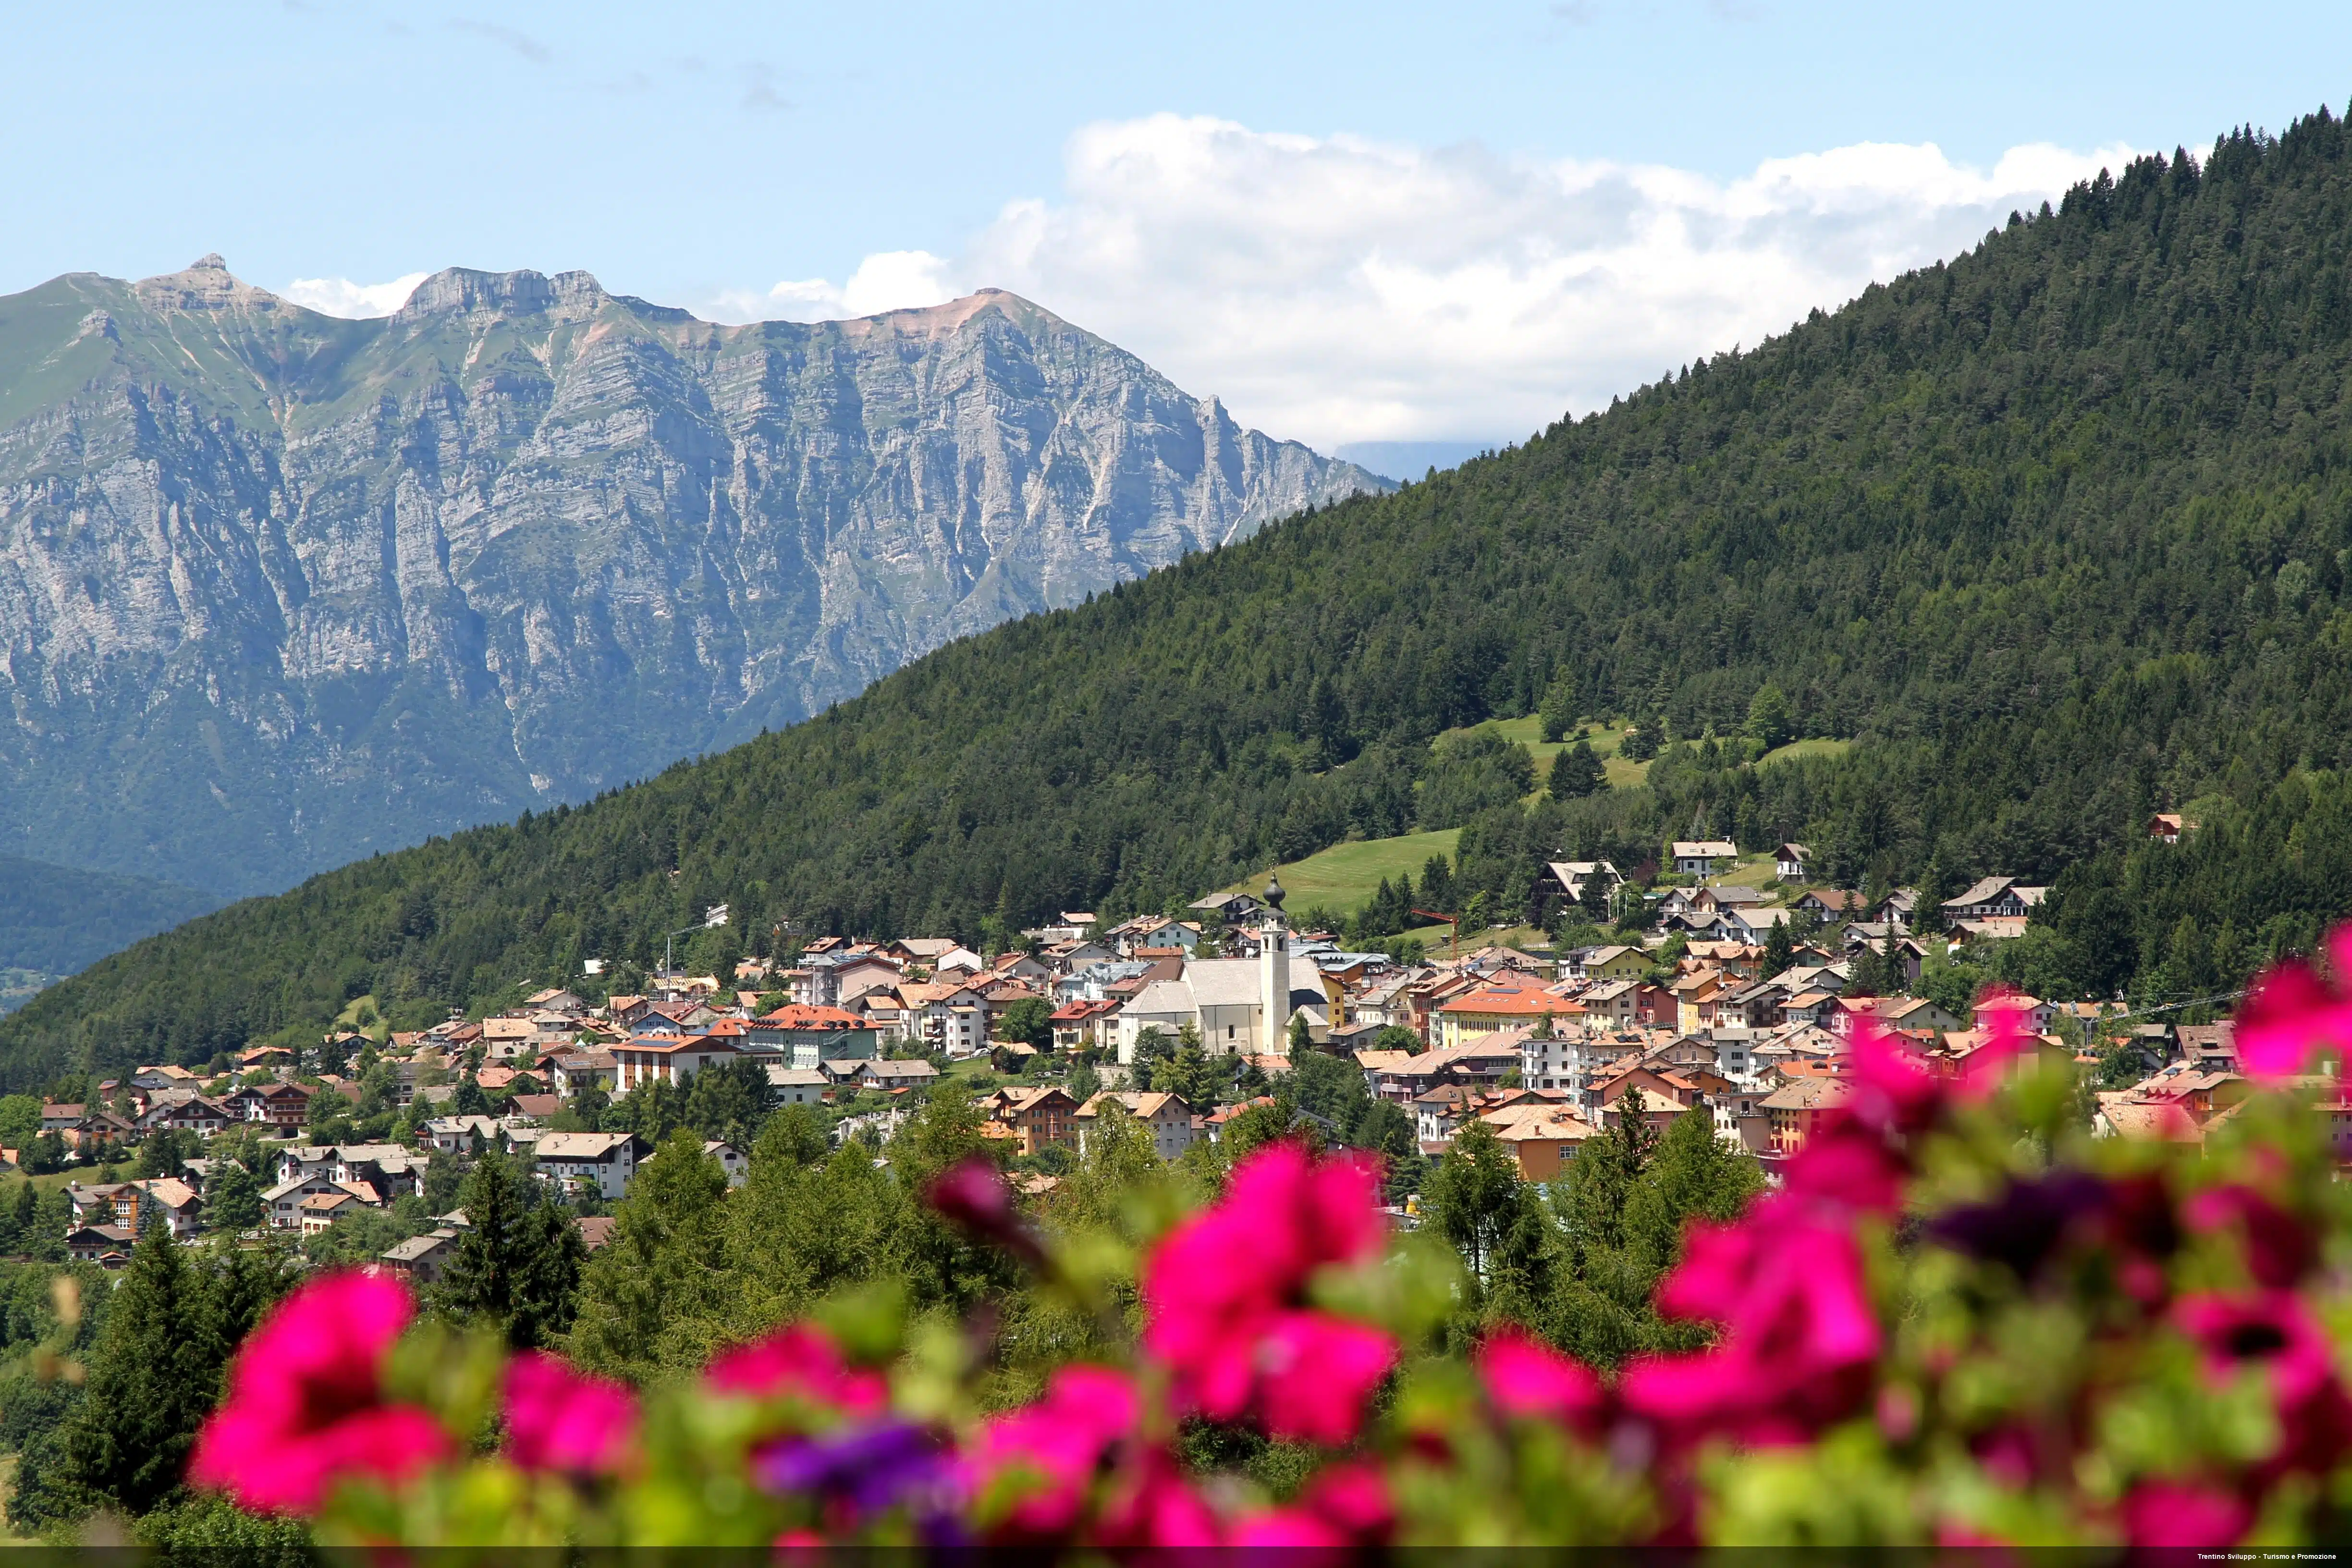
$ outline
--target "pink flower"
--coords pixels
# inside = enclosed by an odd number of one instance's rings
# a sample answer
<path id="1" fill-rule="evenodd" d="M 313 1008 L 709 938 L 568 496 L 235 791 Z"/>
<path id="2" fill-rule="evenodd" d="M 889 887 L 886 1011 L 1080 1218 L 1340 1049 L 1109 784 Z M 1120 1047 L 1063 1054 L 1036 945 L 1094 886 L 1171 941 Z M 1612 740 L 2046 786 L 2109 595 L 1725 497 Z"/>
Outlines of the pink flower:
<path id="1" fill-rule="evenodd" d="M 1301 1308 L 1307 1280 L 1320 1268 L 1362 1261 L 1378 1253 L 1382 1234 L 1374 1167 L 1353 1155 L 1316 1161 L 1296 1143 L 1283 1142 L 1254 1152 L 1235 1168 L 1223 1200 L 1177 1227 L 1155 1250 L 1144 1270 L 1145 1347 L 1173 1372 L 1179 1401 L 1214 1420 L 1235 1420 L 1256 1409 L 1276 1434 L 1336 1444 L 1353 1436 L 1366 1399 L 1394 1361 L 1395 1342 L 1383 1332 Z"/>
<path id="2" fill-rule="evenodd" d="M 1490 1401 L 1507 1416 L 1585 1427 L 1596 1421 L 1603 1408 L 1604 1394 L 1598 1378 L 1586 1366 L 1535 1341 L 1517 1327 L 1507 1327 L 1489 1336 L 1476 1350 L 1476 1367 Z"/>
<path id="3" fill-rule="evenodd" d="M 1044 1252 L 1036 1235 L 1020 1217 L 1011 1188 L 997 1167 L 985 1158 L 974 1154 L 940 1173 L 923 1188 L 922 1200 L 942 1217 L 1034 1266 L 1044 1261 Z"/>
<path id="4" fill-rule="evenodd" d="M 260 1512 L 315 1512 L 337 1479 L 350 1474 L 396 1483 L 456 1455 L 456 1444 L 436 1420 L 421 1407 L 387 1404 L 383 1398 L 381 1363 L 414 1315 L 406 1287 L 389 1278 L 356 1272 L 327 1274 L 305 1285 L 275 1308 L 248 1338 L 231 1371 L 227 1398 L 198 1434 L 187 1473 L 191 1485 L 228 1492 L 243 1508 Z"/>
<path id="5" fill-rule="evenodd" d="M 510 1361 L 505 1373 L 503 1409 L 509 1458 L 522 1469 L 605 1473 L 618 1469 L 630 1450 L 637 1422 L 636 1404 L 630 1391 L 618 1384 L 582 1374 L 557 1356 L 526 1351 Z"/>
<path id="6" fill-rule="evenodd" d="M 1363 1405 L 1397 1360 L 1395 1341 L 1384 1331 L 1321 1312 L 1297 1311 L 1277 1315 L 1258 1342 L 1260 1402 L 1267 1429 L 1274 1436 L 1338 1447 L 1352 1439 L 1360 1422 Z"/>
<path id="7" fill-rule="evenodd" d="M 2352 1047 L 2352 998 L 2344 988 L 2346 978 L 2352 975 L 2352 921 L 2332 931 L 2327 942 L 2331 974 L 2324 977 L 2309 962 L 2293 958 L 2278 963 L 2256 980 L 2236 1015 L 2234 1039 L 2240 1067 L 2250 1078 L 2276 1080 L 2305 1071 L 2315 1051 L 2323 1046 Z"/>
<path id="8" fill-rule="evenodd" d="M 851 1415 L 874 1415 L 887 1405 L 887 1385 L 878 1373 L 848 1367 L 830 1336 L 814 1324 L 796 1323 L 777 1331 L 763 1339 L 722 1353 L 705 1371 L 705 1383 L 717 1393 L 762 1399 L 790 1398 Z"/>
<path id="9" fill-rule="evenodd" d="M 1257 1512 L 1235 1521 L 1227 1532 L 1227 1544 L 1239 1547 L 1308 1549 L 1328 1553 L 1384 1543 L 1393 1530 L 1396 1515 L 1383 1476 L 1370 1465 L 1345 1461 L 1328 1467 L 1314 1478 L 1293 1504 Z"/>
<path id="10" fill-rule="evenodd" d="M 1660 1286 L 1654 1300 L 1662 1314 L 1722 1323 L 1722 1342 L 1706 1352 L 1642 1359 L 1627 1368 L 1619 1388 L 1626 1407 L 1687 1438 L 1720 1432 L 1757 1444 L 1799 1440 L 1859 1406 L 1867 1396 L 1869 1372 L 1880 1351 L 1883 1334 L 1867 1292 L 1860 1247 L 1846 1218 L 1785 1192 L 1761 1202 L 1743 1219 L 1725 1226 L 1694 1222 L 1687 1234 L 1684 1259 Z"/>
<path id="11" fill-rule="evenodd" d="M 2286 1289 L 2297 1284 L 2318 1262 L 2317 1237 L 2298 1218 L 2253 1188 L 2235 1184 L 2200 1193 L 2186 1205 L 2185 1216 L 2191 1228 L 2204 1233 L 2236 1229 L 2243 1239 L 2250 1271 L 2265 1289 Z"/>
<path id="12" fill-rule="evenodd" d="M 1146 1454 L 1114 1479 L 1108 1502 L 1096 1523 L 1092 1543 L 1115 1550 L 1148 1547 L 1172 1548 L 1216 1547 L 1224 1544 L 1218 1517 L 1181 1472 L 1172 1457 L 1160 1451 Z"/>
<path id="13" fill-rule="evenodd" d="M 2242 1499 L 2228 1492 L 2187 1483 L 2159 1480 L 2140 1482 L 2125 1499 L 2122 1509 L 2123 1523 L 2130 1545 L 2207 1549 L 2229 1546 L 2239 1541 L 2252 1522 L 2252 1510 Z"/>
<path id="14" fill-rule="evenodd" d="M 1139 1412 L 1139 1399 L 1126 1373 L 1082 1363 L 1056 1370 L 1042 1400 L 989 1421 L 961 1459 L 963 1488 L 997 1518 L 993 1533 L 1003 1539 L 1034 1541 L 1066 1534 L 1078 1523 L 1096 1479 L 1105 1471 L 1118 1446 L 1132 1430 Z"/>
<path id="15" fill-rule="evenodd" d="M 2204 1293 L 2183 1297 L 2175 1308 L 2176 1322 L 2206 1353 L 2209 1371 L 2225 1380 L 2252 1365 L 2266 1369 L 2281 1431 L 2280 1447 L 2264 1468 L 2264 1479 L 2288 1469 L 2327 1472 L 2352 1446 L 2352 1405 L 2336 1375 L 2328 1334 L 2299 1297 L 2283 1289 L 2238 1296 Z"/>

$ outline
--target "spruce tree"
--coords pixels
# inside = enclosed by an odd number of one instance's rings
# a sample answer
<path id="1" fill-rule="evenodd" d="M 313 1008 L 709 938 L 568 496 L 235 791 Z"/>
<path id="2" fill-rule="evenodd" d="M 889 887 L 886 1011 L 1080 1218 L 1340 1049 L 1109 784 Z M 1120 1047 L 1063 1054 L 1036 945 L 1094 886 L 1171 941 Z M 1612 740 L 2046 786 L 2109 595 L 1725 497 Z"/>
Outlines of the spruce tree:
<path id="1" fill-rule="evenodd" d="M 436 1292 L 439 1304 L 457 1317 L 495 1324 L 516 1349 L 538 1347 L 561 1335 L 572 1321 L 582 1256 L 580 1237 L 560 1207 L 543 1198 L 504 1152 L 486 1152 L 467 1177 L 458 1197 L 467 1219 L 447 1273 Z"/>
<path id="2" fill-rule="evenodd" d="M 582 1366 L 640 1381 L 663 1368 L 692 1365 L 704 1352 L 704 1333 L 721 1310 L 720 1289 L 731 1274 L 723 1229 L 726 1173 L 701 1152 L 700 1139 L 680 1129 L 638 1170 L 627 1196 L 617 1208 L 613 1237 L 588 1262 L 582 1278 L 578 1310 L 567 1348 Z M 798 1146 L 779 1142 L 781 1117 L 755 1150 L 746 1197 L 767 1193 L 772 1174 L 782 1167 L 799 1173 Z M 861 1149 L 852 1146 L 843 1155 L 872 1164 Z"/>
<path id="3" fill-rule="evenodd" d="M 1596 794 L 1606 787 L 1604 765 L 1588 741 L 1579 741 L 1554 758 L 1548 788 L 1552 799 L 1563 801 L 1580 798 Z"/>
<path id="4" fill-rule="evenodd" d="M 1520 1184 L 1516 1163 L 1489 1124 L 1474 1117 L 1463 1126 L 1428 1179 L 1422 1196 L 1430 1225 L 1457 1249 L 1475 1279 L 1486 1281 L 1505 1237 L 1519 1220 Z"/>
<path id="5" fill-rule="evenodd" d="M 194 1434 L 218 1397 L 221 1359 L 204 1279 L 163 1224 L 146 1227 L 108 1308 L 105 1326 L 89 1368 L 84 1400 L 63 1433 L 64 1481 L 95 1506 L 109 1506 L 134 1515 L 147 1512 L 176 1494 Z"/>
<path id="6" fill-rule="evenodd" d="M 252 1173 L 240 1161 L 227 1160 L 214 1173 L 210 1192 L 206 1194 L 205 1217 L 211 1228 L 234 1234 L 260 1226 L 265 1217 L 261 1186 Z"/>

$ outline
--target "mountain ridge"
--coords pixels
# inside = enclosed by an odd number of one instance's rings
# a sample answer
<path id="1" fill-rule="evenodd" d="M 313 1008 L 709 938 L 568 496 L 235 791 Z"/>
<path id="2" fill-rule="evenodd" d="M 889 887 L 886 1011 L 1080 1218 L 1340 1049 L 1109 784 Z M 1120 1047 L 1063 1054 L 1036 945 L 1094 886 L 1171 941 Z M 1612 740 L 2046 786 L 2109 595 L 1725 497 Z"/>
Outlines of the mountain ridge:
<path id="1" fill-rule="evenodd" d="M 0 301 L 0 690 L 17 716 L 0 734 L 0 837 L 55 859 L 248 894 L 365 853 L 607 789 L 819 710 L 938 644 L 1029 610 L 1068 603 L 1314 502 L 1386 481 L 1235 425 L 1217 400 L 1185 395 L 1129 353 L 1005 291 L 851 322 L 719 324 L 605 290 L 586 272 L 440 270 L 383 319 L 328 318 L 242 281 L 211 255 L 179 272 L 131 282 L 74 273 Z"/>

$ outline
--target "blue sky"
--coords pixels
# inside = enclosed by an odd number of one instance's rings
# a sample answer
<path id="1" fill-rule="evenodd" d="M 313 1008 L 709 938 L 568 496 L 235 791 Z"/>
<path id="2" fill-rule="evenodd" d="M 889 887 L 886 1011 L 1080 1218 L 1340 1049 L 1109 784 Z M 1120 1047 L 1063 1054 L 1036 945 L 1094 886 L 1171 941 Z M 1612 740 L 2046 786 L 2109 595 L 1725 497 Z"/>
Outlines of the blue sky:
<path id="1" fill-rule="evenodd" d="M 138 277 L 218 249 L 246 279 L 356 313 L 397 300 L 377 285 L 448 265 L 592 270 L 609 287 L 718 316 L 824 315 L 918 302 L 984 283 L 1012 287 L 1129 347 L 1254 423 L 1313 440 L 1510 437 L 1696 354 L 1754 338 L 1879 276 L 1968 245 L 2012 205 L 2125 149 L 2196 147 L 2237 121 L 2273 126 L 2352 89 L 2352 5 L 1798 5 L 1769 0 L 1398 5 L 385 5 L 291 0 L 274 5 L 17 8 L 1 52 L 0 193 L 15 220 L 0 232 L 0 292 L 77 268 Z"/>

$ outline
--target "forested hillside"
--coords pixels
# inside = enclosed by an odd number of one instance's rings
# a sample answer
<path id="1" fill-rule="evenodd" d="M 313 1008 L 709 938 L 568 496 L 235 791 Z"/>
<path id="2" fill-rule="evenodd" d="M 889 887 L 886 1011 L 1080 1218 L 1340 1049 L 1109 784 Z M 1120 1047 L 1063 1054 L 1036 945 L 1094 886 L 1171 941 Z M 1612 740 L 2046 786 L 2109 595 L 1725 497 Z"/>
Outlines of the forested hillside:
<path id="1" fill-rule="evenodd" d="M 1539 852 L 1639 849 L 1701 822 L 1747 839 L 1808 838 L 1849 875 L 2056 878 L 2066 981 L 2086 990 L 2242 963 L 2352 903 L 2352 456 L 2346 415 L 2352 361 L 2352 142 L 2325 111 L 2276 138 L 2236 132 L 2201 159 L 2150 157 L 2009 226 L 1963 258 L 1908 276 L 1756 348 L 1690 368 L 1610 408 L 1391 496 L 1343 502 L 1092 599 L 950 646 L 813 721 L 593 803 L 374 858 L 204 919 L 113 957 L 0 1025 L 0 1073 L 20 1083 L 65 1065 L 201 1058 L 257 1035 L 312 1028 L 362 991 L 411 1016 L 502 997 L 593 955 L 640 961 L 705 905 L 730 900 L 755 947 L 788 919 L 803 931 L 971 932 L 1066 908 L 1159 909 L 1345 836 L 1448 826 L 1421 807 L 1478 790 L 1415 791 L 1438 731 L 1555 701 L 1582 714 L 1623 713 L 1687 738 L 1738 729 L 1761 685 L 1785 691 L 1799 731 L 1853 738 L 1843 756 L 1752 769 L 1699 744 L 1659 759 L 1648 785 L 1535 807 L 1486 804 L 1466 824 L 1458 880 L 1509 896 Z M 2137 839 L 2145 812 L 2184 804 L 2201 826 L 2179 850 Z"/>

